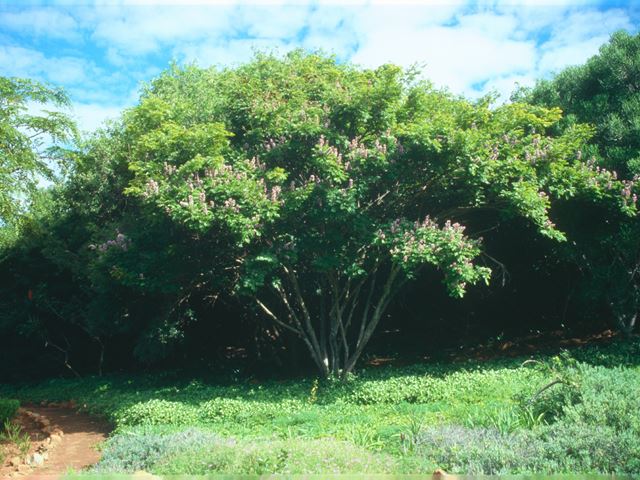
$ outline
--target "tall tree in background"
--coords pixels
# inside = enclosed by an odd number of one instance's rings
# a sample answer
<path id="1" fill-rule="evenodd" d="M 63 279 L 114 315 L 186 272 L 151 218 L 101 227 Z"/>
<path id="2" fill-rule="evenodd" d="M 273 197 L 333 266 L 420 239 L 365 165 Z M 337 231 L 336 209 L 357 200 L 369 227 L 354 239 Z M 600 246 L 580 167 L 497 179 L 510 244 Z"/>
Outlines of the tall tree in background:
<path id="1" fill-rule="evenodd" d="M 551 79 L 539 81 L 533 89 L 524 90 L 516 94 L 515 98 L 547 107 L 560 107 L 566 115 L 558 125 L 559 131 L 566 131 L 579 122 L 593 125 L 595 129 L 594 145 L 581 151 L 583 161 L 600 168 L 610 169 L 623 183 L 620 193 L 631 202 L 636 202 L 638 193 L 632 185 L 640 178 L 640 34 L 634 35 L 621 31 L 614 34 L 608 43 L 601 47 L 599 53 L 591 58 L 583 65 L 566 69 Z M 613 211 L 584 206 L 579 210 L 574 210 L 567 221 L 573 225 L 577 248 L 566 249 L 566 254 L 571 257 L 583 272 L 586 281 L 580 298 L 592 307 L 597 302 L 607 304 L 621 329 L 629 334 L 635 326 L 640 304 L 640 223 L 638 217 L 619 216 Z"/>
<path id="2" fill-rule="evenodd" d="M 560 125 L 564 128 L 577 122 L 595 125 L 593 142 L 597 148 L 596 154 L 604 166 L 616 171 L 622 178 L 631 178 L 640 172 L 640 34 L 632 35 L 624 31 L 619 31 L 612 36 L 609 42 L 601 47 L 599 53 L 588 60 L 584 65 L 567 68 L 549 80 L 540 80 L 533 89 L 520 92 L 517 97 L 536 104 L 560 107 L 565 115 Z"/>

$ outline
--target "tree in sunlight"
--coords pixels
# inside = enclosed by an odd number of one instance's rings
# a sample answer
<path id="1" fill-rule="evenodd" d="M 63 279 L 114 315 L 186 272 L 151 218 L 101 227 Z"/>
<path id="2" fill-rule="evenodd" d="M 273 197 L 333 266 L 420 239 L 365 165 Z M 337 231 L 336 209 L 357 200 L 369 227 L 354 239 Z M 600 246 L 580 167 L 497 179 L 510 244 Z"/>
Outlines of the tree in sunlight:
<path id="1" fill-rule="evenodd" d="M 76 128 L 74 122 L 65 114 L 58 110 L 64 107 L 68 107 L 70 103 L 65 93 L 60 89 L 26 79 L 0 77 L 0 221 L 4 224 L 11 222 L 25 209 L 31 196 L 40 182 L 54 180 L 59 172 L 63 171 L 68 157 L 62 154 L 63 148 L 76 138 Z"/>

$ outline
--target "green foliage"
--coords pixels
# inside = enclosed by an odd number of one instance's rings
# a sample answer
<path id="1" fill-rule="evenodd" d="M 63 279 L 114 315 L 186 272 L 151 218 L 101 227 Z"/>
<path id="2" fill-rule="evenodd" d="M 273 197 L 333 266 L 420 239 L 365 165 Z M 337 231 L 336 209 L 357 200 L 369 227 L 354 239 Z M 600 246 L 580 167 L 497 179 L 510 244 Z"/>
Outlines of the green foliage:
<path id="1" fill-rule="evenodd" d="M 284 415 L 293 415 L 299 411 L 303 410 L 304 404 L 300 399 L 294 398 L 283 398 L 276 401 L 254 400 L 239 398 L 235 399 L 227 398 L 218 398 L 202 403 L 199 407 L 200 420 L 203 422 L 260 422 L 269 423 L 275 419 Z"/>
<path id="2" fill-rule="evenodd" d="M 601 47 L 599 53 L 591 58 L 583 65 L 566 69 L 550 80 L 539 81 L 532 90 L 519 93 L 519 97 L 536 104 L 559 107 L 565 112 L 564 126 L 582 122 L 594 125 L 596 130 L 594 140 L 604 164 L 628 179 L 639 172 L 640 144 L 638 140 L 640 132 L 640 126 L 637 119 L 640 114 L 640 92 L 637 87 L 637 79 L 640 75 L 640 36 L 621 31 L 612 35 L 609 42 Z"/>
<path id="3" fill-rule="evenodd" d="M 524 429 L 531 429 L 537 426 L 545 423 L 546 411 L 539 413 L 532 408 L 520 405 L 498 404 L 471 410 L 468 418 L 465 424 L 472 428 L 482 427 L 498 431 L 503 434 L 505 434 Z"/>
<path id="4" fill-rule="evenodd" d="M 6 385 L 0 391 L 29 401 L 74 399 L 94 413 L 103 414 L 114 423 L 116 431 L 106 445 L 103 460 L 97 467 L 100 472 L 130 472 L 142 467 L 156 473 L 223 473 L 227 472 L 262 473 L 394 472 L 429 473 L 439 467 L 453 473 L 638 473 L 637 456 L 640 417 L 637 397 L 640 381 L 637 356 L 627 356 L 627 367 L 612 366 L 624 355 L 637 350 L 637 340 L 575 350 L 572 357 L 565 354 L 540 358 L 534 364 L 517 359 L 478 363 L 413 365 L 408 367 L 370 369 L 345 382 L 312 380 L 248 382 L 212 382 L 184 379 L 184 374 L 162 377 L 116 377 L 57 380 L 18 389 Z M 539 391 L 557 378 L 565 382 Z"/>
<path id="5" fill-rule="evenodd" d="M 5 421 L 10 420 L 14 417 L 17 412 L 20 405 L 20 401 L 10 399 L 0 398 L 0 424 L 3 424 Z"/>
<path id="6" fill-rule="evenodd" d="M 36 190 L 39 179 L 54 180 L 53 162 L 62 161 L 59 166 L 64 166 L 60 148 L 75 139 L 76 133 L 75 126 L 68 116 L 60 112 L 44 110 L 40 113 L 30 113 L 28 107 L 31 102 L 44 108 L 48 105 L 59 108 L 69 106 L 69 100 L 62 90 L 25 79 L 0 77 L 0 221 L 3 225 L 15 219 L 28 206 L 28 198 Z"/>
<path id="7" fill-rule="evenodd" d="M 259 54 L 250 62 L 233 70 L 170 69 L 150 85 L 139 104 L 125 115 L 123 134 L 128 144 L 128 165 L 133 175 L 126 192 L 140 200 L 150 213 L 192 233 L 197 249 L 208 236 L 222 239 L 217 248 L 227 260 L 226 273 L 235 279 L 235 292 L 248 295 L 275 324 L 302 338 L 322 375 L 344 376 L 352 370 L 393 297 L 427 265 L 438 269 L 451 296 L 462 297 L 469 286 L 489 281 L 491 270 L 478 262 L 483 250 L 476 232 L 491 229 L 504 217 L 524 218 L 541 235 L 562 242 L 566 237 L 550 219 L 553 201 L 582 197 L 605 203 L 627 215 L 635 213 L 635 204 L 619 197 L 621 184 L 607 172 L 594 171 L 575 158 L 593 132 L 588 126 L 576 125 L 559 135 L 551 135 L 561 118 L 561 111 L 518 103 L 493 108 L 486 100 L 474 103 L 434 89 L 428 83 L 409 81 L 410 73 L 390 64 L 368 71 L 329 58 L 296 51 L 282 58 Z M 478 223 L 478 211 L 498 212 Z"/>
<path id="8" fill-rule="evenodd" d="M 452 474 L 496 475 L 533 473 L 556 474 L 563 473 L 638 474 L 638 435 L 626 431 L 620 435 L 609 427 L 576 425 L 561 423 L 529 431 L 522 430 L 511 433 L 502 433 L 496 429 L 468 428 L 453 426 L 446 426 L 429 429 L 421 433 L 416 450 L 418 457 L 425 458 Z"/>
<path id="9" fill-rule="evenodd" d="M 197 417 L 194 408 L 179 402 L 175 402 L 157 399 L 153 399 L 143 403 L 137 403 L 118 412 L 115 419 L 118 425 L 190 425 L 196 423 Z"/>
<path id="10" fill-rule="evenodd" d="M 217 474 L 254 475 L 277 474 L 316 474 L 320 472 L 327 474 L 393 473 L 396 462 L 392 457 L 382 454 L 374 454 L 366 450 L 345 442 L 327 439 L 317 440 L 278 440 L 229 443 L 209 446 L 197 449 L 187 449 L 165 457 L 150 470 L 155 473 L 168 475 L 177 473 L 190 475 Z"/>
<path id="11" fill-rule="evenodd" d="M 640 75 L 640 35 L 619 31 L 592 57 L 583 65 L 569 68 L 559 73 L 553 79 L 539 81 L 533 89 L 521 91 L 515 96 L 520 100 L 548 107 L 560 107 L 566 115 L 555 127 L 558 132 L 571 132 L 579 122 L 594 125 L 593 145 L 576 149 L 584 162 L 607 174 L 596 181 L 608 186 L 610 178 L 623 180 L 615 187 L 624 203 L 635 205 L 639 193 L 637 183 L 640 173 L 640 91 L 637 86 Z M 584 305 L 585 316 L 599 308 L 606 308 L 617 327 L 627 334 L 634 330 L 640 305 L 640 278 L 639 274 L 640 254 L 637 241 L 640 224 L 637 215 L 620 217 L 610 210 L 585 212 L 585 204 L 567 212 L 565 222 L 576 243 L 562 252 L 575 263 L 583 274 L 582 284 L 578 290 L 578 303 Z"/>
<path id="12" fill-rule="evenodd" d="M 0 433 L 0 442 L 5 441 L 18 447 L 19 450 L 22 457 L 26 456 L 31 446 L 31 440 L 29 434 L 23 431 L 21 426 L 9 420 L 5 420 L 3 424 L 3 429 Z"/>
<path id="13" fill-rule="evenodd" d="M 632 434 L 640 435 L 640 407 L 640 397 L 634 393 L 640 388 L 640 380 L 637 375 L 637 371 L 618 368 L 591 367 L 591 368 L 582 367 L 582 380 L 577 397 L 573 402 L 566 405 L 563 415 L 567 422 L 588 427 L 606 426 L 617 432 L 628 432 Z"/>
<path id="14" fill-rule="evenodd" d="M 131 473 L 142 470 L 148 470 L 156 465 L 161 460 L 170 455 L 174 455 L 179 452 L 207 447 L 211 448 L 214 444 L 227 442 L 212 433 L 196 429 L 188 429 L 183 431 L 164 434 L 144 431 L 130 432 L 112 437 L 107 441 L 102 450 L 102 457 L 100 463 L 93 469 L 94 473 L 108 472 Z"/>
<path id="15" fill-rule="evenodd" d="M 389 64 L 370 71 L 321 55 L 296 51 L 282 57 L 259 54 L 242 66 L 223 70 L 173 66 L 144 88 L 139 103 L 112 124 L 76 145 L 76 150 L 56 156 L 70 166 L 64 184 L 30 196 L 30 210 L 5 239 L 0 258 L 1 331 L 16 346 L 2 355 L 20 365 L 24 359 L 49 356 L 70 374 L 82 363 L 95 372 L 136 363 L 157 364 L 199 339 L 192 332 L 215 316 L 214 305 L 235 303 L 226 328 L 256 328 L 255 339 L 280 352 L 274 342 L 302 342 L 323 377 L 345 377 L 353 371 L 378 326 L 409 282 L 440 279 L 451 296 L 461 297 L 476 285 L 489 284 L 495 252 L 485 255 L 484 232 L 501 232 L 516 222 L 578 255 L 571 229 L 553 221 L 566 205 L 577 205 L 586 216 L 596 207 L 618 222 L 629 222 L 636 212 L 634 181 L 584 161 L 595 128 L 562 118 L 561 109 L 519 102 L 495 107 L 487 97 L 473 103 L 416 80 L 416 73 Z M 23 108 L 26 100 L 64 104 L 67 100 L 58 90 L 25 81 L 4 79 L 2 85 L 7 104 L 5 123 L 48 131 L 60 145 L 72 139 L 71 125 L 59 114 L 28 116 Z M 635 256 L 632 227 L 618 237 L 621 253 L 603 279 L 624 279 L 600 289 L 627 321 L 639 295 L 629 295 L 622 272 Z M 48 167 L 37 145 L 25 145 L 23 166 L 30 183 Z M 19 355 L 35 345 L 46 345 L 34 355 Z"/>

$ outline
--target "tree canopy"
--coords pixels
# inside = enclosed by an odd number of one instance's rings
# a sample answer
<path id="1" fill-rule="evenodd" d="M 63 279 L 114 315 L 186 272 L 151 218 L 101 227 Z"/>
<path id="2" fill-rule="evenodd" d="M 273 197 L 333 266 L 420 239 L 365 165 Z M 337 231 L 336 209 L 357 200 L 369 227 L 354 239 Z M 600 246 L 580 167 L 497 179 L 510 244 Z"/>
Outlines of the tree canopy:
<path id="1" fill-rule="evenodd" d="M 163 75 L 128 114 L 124 126 L 131 141 L 131 167 L 134 176 L 128 191 L 195 234 L 229 239 L 225 247 L 235 259 L 235 292 L 251 296 L 262 312 L 278 326 L 302 338 L 321 373 L 339 375 L 351 371 L 395 294 L 427 265 L 439 269 L 449 294 L 461 297 L 469 286 L 489 281 L 490 271 L 478 232 L 489 227 L 496 218 L 519 216 L 530 222 L 541 235 L 560 241 L 566 238 L 549 217 L 553 200 L 582 196 L 610 202 L 628 214 L 634 214 L 637 205 L 620 193 L 620 183 L 609 170 L 595 170 L 580 160 L 580 153 L 593 132 L 588 126 L 574 125 L 558 136 L 550 133 L 561 118 L 560 111 L 516 103 L 492 109 L 488 101 L 471 102 L 437 90 L 393 65 L 367 71 L 336 63 L 333 59 L 297 52 L 282 59 L 264 55 L 235 70 L 176 69 Z M 473 218 L 482 209 L 496 212 L 486 223 Z"/>
<path id="2" fill-rule="evenodd" d="M 54 175 L 54 165 L 65 158 L 59 154 L 60 146 L 73 140 L 76 132 L 74 124 L 67 115 L 58 111 L 40 110 L 48 105 L 57 108 L 69 106 L 69 99 L 62 90 L 33 81 L 24 79 L 0 77 L 0 222 L 5 223 L 15 218 L 19 213 L 23 212 L 29 196 L 35 191 L 39 181 L 52 179 Z"/>
<path id="3" fill-rule="evenodd" d="M 609 168 L 615 177 L 623 179 L 621 194 L 633 203 L 637 202 L 637 191 L 634 186 L 640 177 L 640 35 L 619 31 L 612 36 L 610 42 L 602 46 L 598 54 L 592 57 L 583 65 L 565 69 L 549 80 L 540 80 L 533 89 L 520 91 L 517 97 L 530 103 L 561 108 L 566 116 L 558 125 L 559 131 L 566 131 L 577 123 L 591 124 L 595 130 L 592 146 L 584 151 L 585 161 L 599 168 Z M 614 212 L 607 211 L 599 217 L 593 215 L 574 232 L 578 246 L 566 250 L 566 255 L 574 259 L 584 273 L 586 284 L 584 300 L 592 309 L 595 301 L 608 304 L 624 330 L 629 331 L 634 327 L 640 304 L 640 248 L 637 239 L 640 234 L 640 224 L 637 216 L 616 216 Z M 581 212 L 573 212 L 574 217 L 581 217 Z"/>
<path id="4" fill-rule="evenodd" d="M 590 152 L 596 154 L 607 167 L 617 171 L 623 178 L 630 178 L 640 173 L 640 34 L 633 35 L 624 31 L 618 31 L 612 36 L 610 41 L 602 46 L 598 54 L 592 57 L 583 65 L 567 68 L 548 80 L 540 80 L 533 89 L 521 91 L 517 96 L 525 101 L 536 104 L 560 107 L 565 115 L 560 125 L 563 126 L 578 123 L 588 123 L 596 127 L 593 142 L 598 149 Z"/>

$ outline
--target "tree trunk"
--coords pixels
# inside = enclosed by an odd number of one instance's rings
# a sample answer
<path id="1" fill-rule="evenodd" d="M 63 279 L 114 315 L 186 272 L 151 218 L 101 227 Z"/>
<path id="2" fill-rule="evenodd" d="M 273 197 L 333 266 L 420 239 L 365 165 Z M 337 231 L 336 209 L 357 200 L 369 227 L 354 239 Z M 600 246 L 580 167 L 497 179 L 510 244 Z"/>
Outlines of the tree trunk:
<path id="1" fill-rule="evenodd" d="M 637 316 L 637 312 L 632 315 L 631 314 L 625 315 L 618 315 L 618 321 L 619 325 L 622 332 L 625 337 L 629 337 L 632 334 L 636 324 Z"/>
<path id="2" fill-rule="evenodd" d="M 278 315 L 257 298 L 257 303 L 267 315 L 277 324 L 296 334 L 304 342 L 322 377 L 343 377 L 352 372 L 385 312 L 392 298 L 404 282 L 400 278 L 400 267 L 392 264 L 384 281 L 378 286 L 378 276 L 377 267 L 366 277 L 358 279 L 342 278 L 335 272 L 328 272 L 326 282 L 314 283 L 309 293 L 302 290 L 297 272 L 293 268 L 283 267 L 285 274 L 284 282 L 274 289 L 282 304 L 285 315 Z M 315 303 L 316 292 L 321 292 Z"/>

